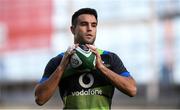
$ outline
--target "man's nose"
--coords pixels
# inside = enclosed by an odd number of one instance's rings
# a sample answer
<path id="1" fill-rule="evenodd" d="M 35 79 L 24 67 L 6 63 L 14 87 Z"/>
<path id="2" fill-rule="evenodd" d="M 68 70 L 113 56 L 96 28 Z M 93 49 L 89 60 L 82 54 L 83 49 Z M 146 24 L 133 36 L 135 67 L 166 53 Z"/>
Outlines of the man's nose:
<path id="1" fill-rule="evenodd" d="M 92 31 L 92 26 L 89 24 L 87 27 L 88 32 L 89 31 Z"/>

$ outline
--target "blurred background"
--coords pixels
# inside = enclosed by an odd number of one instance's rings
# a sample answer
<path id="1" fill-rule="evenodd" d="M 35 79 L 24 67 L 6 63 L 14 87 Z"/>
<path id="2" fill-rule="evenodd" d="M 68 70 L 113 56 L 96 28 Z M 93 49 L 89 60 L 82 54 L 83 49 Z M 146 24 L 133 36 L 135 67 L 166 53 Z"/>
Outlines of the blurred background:
<path id="1" fill-rule="evenodd" d="M 137 82 L 138 88 L 138 92 L 136 97 L 131 98 L 115 90 L 112 107 L 112 108 L 119 109 L 127 108 L 128 109 L 156 109 L 162 109 L 166 108 L 173 109 L 180 109 L 180 0 L 0 0 L 0 109 L 13 108 L 22 108 L 29 109 L 36 108 L 51 109 L 62 108 L 62 101 L 57 91 L 51 99 L 42 107 L 37 106 L 34 101 L 34 88 L 36 84 L 41 78 L 45 67 L 49 59 L 66 50 L 68 46 L 73 44 L 73 37 L 69 28 L 71 24 L 71 17 L 74 12 L 80 8 L 85 7 L 95 8 L 98 12 L 99 18 L 97 38 L 95 45 L 99 48 L 117 53 L 120 57 L 128 70 Z"/>

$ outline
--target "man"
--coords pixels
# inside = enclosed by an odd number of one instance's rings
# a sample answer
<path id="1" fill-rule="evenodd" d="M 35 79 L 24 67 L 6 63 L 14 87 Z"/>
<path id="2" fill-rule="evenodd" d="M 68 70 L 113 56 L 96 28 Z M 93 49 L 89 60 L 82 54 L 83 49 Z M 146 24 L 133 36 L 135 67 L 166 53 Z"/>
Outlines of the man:
<path id="1" fill-rule="evenodd" d="M 74 37 L 74 43 L 75 45 L 67 49 L 66 53 L 62 53 L 55 57 L 50 60 L 45 69 L 44 74 L 39 84 L 37 84 L 35 91 L 35 100 L 38 105 L 42 105 L 49 100 L 55 91 L 58 86 L 59 88 L 60 94 L 62 98 L 64 105 L 64 109 L 111 109 L 111 102 L 115 87 L 122 92 L 126 94 L 131 97 L 136 95 L 136 85 L 134 80 L 124 66 L 122 62 L 119 57 L 115 54 L 111 52 L 98 49 L 94 46 L 94 42 L 96 38 L 96 31 L 98 22 L 96 10 L 89 8 L 82 8 L 73 14 L 72 19 L 72 23 L 71 30 Z M 64 72 L 69 68 L 70 68 L 69 64 L 69 60 L 71 56 L 74 52 L 74 48 L 78 47 L 78 44 L 85 44 L 96 56 L 96 69 L 89 72 Z"/>

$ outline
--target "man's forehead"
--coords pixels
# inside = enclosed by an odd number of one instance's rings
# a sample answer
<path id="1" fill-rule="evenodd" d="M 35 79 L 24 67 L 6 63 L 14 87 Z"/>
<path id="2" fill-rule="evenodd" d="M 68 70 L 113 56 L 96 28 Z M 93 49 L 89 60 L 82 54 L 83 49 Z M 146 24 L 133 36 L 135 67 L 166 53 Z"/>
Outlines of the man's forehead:
<path id="1" fill-rule="evenodd" d="M 78 21 L 82 21 L 80 22 L 84 21 L 93 22 L 97 22 L 97 21 L 94 15 L 88 14 L 82 14 L 78 16 Z"/>

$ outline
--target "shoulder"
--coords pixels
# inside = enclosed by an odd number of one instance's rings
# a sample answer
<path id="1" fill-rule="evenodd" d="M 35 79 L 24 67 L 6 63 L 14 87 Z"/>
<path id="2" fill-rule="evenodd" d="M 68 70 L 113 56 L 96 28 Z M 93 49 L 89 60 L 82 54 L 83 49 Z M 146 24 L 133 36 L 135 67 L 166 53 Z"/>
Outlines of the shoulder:
<path id="1" fill-rule="evenodd" d="M 53 57 L 49 60 L 49 64 L 59 64 L 59 63 L 63 57 L 64 53 L 65 52 L 63 52 L 59 54 L 54 57 Z"/>
<path id="2" fill-rule="evenodd" d="M 63 56 L 63 53 L 60 54 L 50 59 L 46 66 L 44 70 L 43 78 L 47 79 L 45 78 L 47 78 L 52 74 L 60 63 Z M 43 80 L 45 79 L 41 79 Z M 40 82 L 41 82 L 41 81 L 40 80 Z"/>
<path id="3" fill-rule="evenodd" d="M 54 57 L 52 58 L 55 60 L 59 60 L 63 58 L 64 54 L 64 52 L 61 52 L 61 53 Z"/>
<path id="4" fill-rule="evenodd" d="M 115 53 L 107 50 L 97 49 L 99 54 L 102 55 L 111 56 L 109 57 L 115 58 L 119 56 Z"/>
<path id="5" fill-rule="evenodd" d="M 98 52 L 101 56 L 102 60 L 103 60 L 110 63 L 111 64 L 117 64 L 115 63 L 120 64 L 122 63 L 122 62 L 120 58 L 116 53 L 110 51 L 99 49 L 98 48 Z"/>

